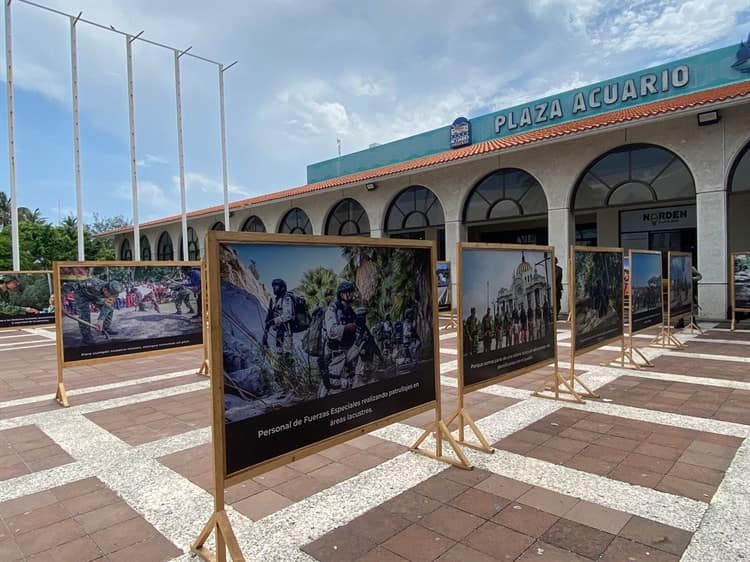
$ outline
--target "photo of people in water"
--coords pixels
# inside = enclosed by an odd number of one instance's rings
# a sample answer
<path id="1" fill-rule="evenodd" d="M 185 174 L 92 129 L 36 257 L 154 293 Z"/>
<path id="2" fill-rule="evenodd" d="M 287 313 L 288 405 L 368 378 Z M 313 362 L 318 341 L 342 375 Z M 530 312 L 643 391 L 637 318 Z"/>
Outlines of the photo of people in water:
<path id="1" fill-rule="evenodd" d="M 674 253 L 669 253 L 669 311 L 671 319 L 676 319 L 690 313 L 692 309 L 693 290 L 692 279 L 692 257 L 690 254 Z"/>
<path id="2" fill-rule="evenodd" d="M 645 329 L 652 326 L 661 324 L 663 319 L 662 308 L 662 275 L 661 271 L 662 261 L 660 253 L 656 252 L 642 252 L 633 250 L 630 254 L 630 291 L 632 323 L 630 327 L 632 333 Z"/>

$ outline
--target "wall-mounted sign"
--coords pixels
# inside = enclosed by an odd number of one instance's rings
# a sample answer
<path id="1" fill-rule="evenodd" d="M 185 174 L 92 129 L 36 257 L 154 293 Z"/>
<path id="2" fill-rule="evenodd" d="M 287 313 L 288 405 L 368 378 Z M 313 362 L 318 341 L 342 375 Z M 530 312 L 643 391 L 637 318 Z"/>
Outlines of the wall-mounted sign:
<path id="1" fill-rule="evenodd" d="M 621 233 L 635 232 L 674 230 L 696 227 L 696 207 L 692 205 L 667 207 L 627 211 L 621 211 L 620 216 L 620 229 Z"/>
<path id="2" fill-rule="evenodd" d="M 468 119 L 459 116 L 452 124 L 450 130 L 450 148 L 457 148 L 471 144 L 471 125 Z"/>

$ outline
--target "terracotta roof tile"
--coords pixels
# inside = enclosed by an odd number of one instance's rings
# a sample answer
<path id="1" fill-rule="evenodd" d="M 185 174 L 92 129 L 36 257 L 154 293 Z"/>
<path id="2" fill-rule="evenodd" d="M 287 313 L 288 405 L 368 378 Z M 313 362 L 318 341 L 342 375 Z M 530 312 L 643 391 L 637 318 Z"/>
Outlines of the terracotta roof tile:
<path id="1" fill-rule="evenodd" d="M 510 148 L 614 125 L 656 116 L 750 95 L 750 80 L 743 82 L 623 109 L 502 138 L 493 139 L 464 147 L 406 161 L 280 191 L 253 197 L 230 203 L 230 209 L 244 208 L 251 205 L 357 183 L 385 178 L 391 175 L 464 159 L 477 155 L 495 152 Z M 197 218 L 223 211 L 223 204 L 187 213 L 188 218 Z M 141 228 L 179 220 L 180 214 L 140 224 Z M 111 231 L 103 234 L 112 235 L 133 230 L 133 226 Z"/>

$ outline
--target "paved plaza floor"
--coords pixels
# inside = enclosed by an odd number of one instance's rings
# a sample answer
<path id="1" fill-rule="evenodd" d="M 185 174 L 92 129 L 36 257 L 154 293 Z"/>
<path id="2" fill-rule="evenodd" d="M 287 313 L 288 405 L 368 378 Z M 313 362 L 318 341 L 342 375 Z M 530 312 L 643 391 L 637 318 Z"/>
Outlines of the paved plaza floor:
<path id="1" fill-rule="evenodd" d="M 580 405 L 531 397 L 529 392 L 551 372 L 550 366 L 467 395 L 466 406 L 495 450 L 493 455 L 466 450 L 475 470 L 465 471 L 408 451 L 433 416 L 427 412 L 276 469 L 227 490 L 227 511 L 246 558 L 255 561 L 532 561 L 735 561 L 750 557 L 750 325 L 731 332 L 725 324 L 703 324 L 704 333 L 678 332 L 685 349 L 646 348 L 654 334 L 636 334 L 634 342 L 655 364 L 640 371 L 601 365 L 617 354 L 617 347 L 605 346 L 575 358 L 576 373 L 602 397 Z M 64 409 L 55 404 L 56 361 L 54 329 L 45 327 L 0 331 L 0 561 L 189 561 L 188 548 L 212 513 L 209 383 L 196 373 L 203 359 L 198 350 L 65 369 L 65 381 L 71 407 Z M 456 331 L 440 329 L 441 382 L 445 418 L 457 399 Z M 560 367 L 569 370 L 571 341 L 567 324 L 558 324 Z"/>

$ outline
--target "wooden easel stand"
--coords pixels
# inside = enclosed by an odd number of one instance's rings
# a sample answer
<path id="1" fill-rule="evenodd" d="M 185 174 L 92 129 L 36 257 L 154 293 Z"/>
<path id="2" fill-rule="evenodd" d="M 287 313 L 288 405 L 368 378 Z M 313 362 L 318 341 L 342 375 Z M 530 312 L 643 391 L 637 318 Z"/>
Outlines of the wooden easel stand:
<path id="1" fill-rule="evenodd" d="M 451 425 L 457 418 L 459 423 L 458 432 L 459 436 L 456 442 L 469 448 L 491 454 L 495 451 L 490 445 L 468 412 L 462 404 L 453 415 L 446 421 L 446 427 L 450 428 Z M 479 444 L 471 442 L 465 440 L 465 427 L 467 424 L 479 442 Z M 463 395 L 460 400 L 463 401 Z"/>
<path id="2" fill-rule="evenodd" d="M 415 453 L 453 465 L 470 471 L 473 467 L 458 443 L 451 434 L 447 426 L 440 418 L 431 423 L 411 448 Z M 420 449 L 421 444 L 432 434 L 435 440 L 435 451 Z M 459 460 L 443 455 L 443 440 L 447 440 Z"/>

